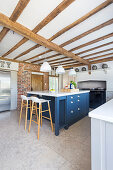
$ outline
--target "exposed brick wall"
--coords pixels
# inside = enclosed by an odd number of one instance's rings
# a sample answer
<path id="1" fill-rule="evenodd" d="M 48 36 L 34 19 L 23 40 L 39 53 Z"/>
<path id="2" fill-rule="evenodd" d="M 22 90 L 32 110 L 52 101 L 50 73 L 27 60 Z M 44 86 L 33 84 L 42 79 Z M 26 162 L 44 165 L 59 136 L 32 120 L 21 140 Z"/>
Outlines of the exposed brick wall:
<path id="1" fill-rule="evenodd" d="M 23 95 L 27 95 L 27 92 L 30 91 L 31 91 L 31 72 L 39 71 L 40 70 L 40 66 L 36 65 L 37 66 L 30 64 L 25 64 L 21 63 L 19 64 L 18 73 L 18 81 L 17 85 L 18 89 L 18 95 L 17 104 L 18 110 L 20 110 L 21 98 L 22 93 Z M 44 73 L 43 81 L 44 80 L 43 86 L 43 90 L 48 90 L 49 88 L 49 77 L 48 73 Z"/>

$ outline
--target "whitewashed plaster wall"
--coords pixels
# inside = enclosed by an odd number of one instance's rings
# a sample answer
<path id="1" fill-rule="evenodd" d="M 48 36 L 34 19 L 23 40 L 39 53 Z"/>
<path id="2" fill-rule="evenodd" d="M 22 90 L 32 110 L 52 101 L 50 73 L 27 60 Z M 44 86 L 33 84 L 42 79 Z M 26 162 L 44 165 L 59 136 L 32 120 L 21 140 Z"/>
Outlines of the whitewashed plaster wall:
<path id="1" fill-rule="evenodd" d="M 105 71 L 100 68 L 102 68 L 102 64 L 104 63 L 98 64 L 96 64 L 98 68 L 98 70 L 92 71 L 90 75 L 88 72 L 89 71 L 81 72 L 81 68 L 83 67 L 79 67 L 80 72 L 78 73 L 77 73 L 76 77 L 69 77 L 68 75 L 68 71 L 66 71 L 66 72 L 63 76 L 63 80 L 62 89 L 65 85 L 69 84 L 70 80 L 74 80 L 76 82 L 82 81 L 93 80 L 101 80 L 99 81 L 103 80 L 107 82 L 107 92 L 106 90 L 107 95 L 105 96 L 107 96 L 107 100 L 111 100 L 109 99 L 113 98 L 113 61 L 109 61 L 111 62 L 105 62 L 107 63 L 109 68 L 108 67 L 107 71 Z M 87 66 L 86 67 L 87 69 Z"/>
<path id="2" fill-rule="evenodd" d="M 76 80 L 77 82 L 81 81 L 94 80 L 103 80 L 107 82 L 106 85 L 107 85 L 106 89 L 107 88 L 106 94 L 107 92 L 107 100 L 111 100 L 109 99 L 113 98 L 113 61 L 109 61 L 111 62 L 105 62 L 107 63 L 109 68 L 105 71 L 101 69 L 102 67 L 102 63 L 100 64 L 96 64 L 98 68 L 98 70 L 90 72 L 92 73 L 90 74 L 88 74 L 88 71 L 84 72 L 81 72 L 77 73 Z M 81 67 L 78 68 L 81 70 Z"/>

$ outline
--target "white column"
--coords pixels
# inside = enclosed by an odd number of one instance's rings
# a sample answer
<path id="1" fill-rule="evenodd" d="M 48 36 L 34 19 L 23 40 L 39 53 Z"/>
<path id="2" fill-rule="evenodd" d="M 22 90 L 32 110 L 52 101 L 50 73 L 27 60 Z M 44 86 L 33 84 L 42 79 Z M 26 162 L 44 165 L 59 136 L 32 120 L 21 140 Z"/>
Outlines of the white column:
<path id="1" fill-rule="evenodd" d="M 13 110 L 17 108 L 17 71 L 11 71 L 11 110 Z"/>

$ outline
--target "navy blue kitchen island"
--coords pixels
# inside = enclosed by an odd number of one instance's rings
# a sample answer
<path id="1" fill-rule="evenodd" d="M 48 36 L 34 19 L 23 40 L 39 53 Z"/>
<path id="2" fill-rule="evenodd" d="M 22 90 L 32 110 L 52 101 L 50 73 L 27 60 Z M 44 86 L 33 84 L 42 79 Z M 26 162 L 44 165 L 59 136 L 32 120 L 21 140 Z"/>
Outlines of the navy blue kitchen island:
<path id="1" fill-rule="evenodd" d="M 41 98 L 45 99 L 50 100 L 50 105 L 52 117 L 53 123 L 55 123 L 55 135 L 58 136 L 59 134 L 59 130 L 62 128 L 68 129 L 69 125 L 70 126 L 79 120 L 88 115 L 89 109 L 89 91 L 82 91 L 69 93 L 65 92 L 57 92 L 59 93 L 54 92 L 54 93 L 47 91 L 30 91 L 32 92 L 28 92 L 27 95 L 29 97 L 34 95 L 40 98 Z M 45 104 L 47 103 L 43 104 L 42 109 L 46 109 L 47 105 Z M 30 117 L 30 112 L 28 112 L 28 120 Z M 48 112 L 45 112 L 46 116 L 48 116 Z"/>

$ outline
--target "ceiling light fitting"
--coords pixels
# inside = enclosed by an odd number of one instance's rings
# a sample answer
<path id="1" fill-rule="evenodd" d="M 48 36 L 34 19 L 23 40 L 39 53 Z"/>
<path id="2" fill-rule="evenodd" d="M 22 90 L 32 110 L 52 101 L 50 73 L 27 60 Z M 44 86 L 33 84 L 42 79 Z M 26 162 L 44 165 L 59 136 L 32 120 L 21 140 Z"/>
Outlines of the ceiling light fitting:
<path id="1" fill-rule="evenodd" d="M 45 60 L 41 66 L 40 69 L 41 72 L 50 72 L 51 71 L 51 67 L 47 61 L 46 62 L 46 58 L 45 56 Z"/>
<path id="2" fill-rule="evenodd" d="M 64 74 L 65 72 L 64 68 L 63 68 L 60 64 L 56 70 L 56 74 Z"/>
<path id="3" fill-rule="evenodd" d="M 69 76 L 77 75 L 76 74 L 76 73 L 74 69 L 70 69 L 69 72 Z"/>

